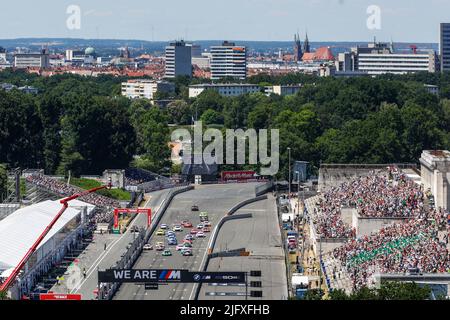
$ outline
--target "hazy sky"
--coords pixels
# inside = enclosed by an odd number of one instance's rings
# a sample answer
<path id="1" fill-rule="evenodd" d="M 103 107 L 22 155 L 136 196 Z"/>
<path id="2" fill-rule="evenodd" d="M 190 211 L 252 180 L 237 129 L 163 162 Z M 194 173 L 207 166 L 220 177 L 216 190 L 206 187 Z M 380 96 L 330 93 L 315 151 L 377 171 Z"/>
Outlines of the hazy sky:
<path id="1" fill-rule="evenodd" d="M 164 41 L 179 38 L 190 40 L 219 40 L 224 39 L 247 40 L 292 40 L 294 34 L 298 29 L 302 37 L 307 29 L 311 41 L 370 41 L 375 36 L 383 42 L 388 40 L 411 42 L 439 42 L 439 22 L 450 21 L 450 0 L 122 0 L 16 0 L 2 2 L 0 6 L 0 39 L 24 37 L 68 37 L 154 40 Z M 81 10 L 81 30 L 69 30 L 65 24 L 69 16 L 66 12 L 68 5 L 78 5 Z M 378 5 L 381 10 L 381 30 L 369 30 L 366 23 L 369 16 L 366 11 L 370 5 Z"/>

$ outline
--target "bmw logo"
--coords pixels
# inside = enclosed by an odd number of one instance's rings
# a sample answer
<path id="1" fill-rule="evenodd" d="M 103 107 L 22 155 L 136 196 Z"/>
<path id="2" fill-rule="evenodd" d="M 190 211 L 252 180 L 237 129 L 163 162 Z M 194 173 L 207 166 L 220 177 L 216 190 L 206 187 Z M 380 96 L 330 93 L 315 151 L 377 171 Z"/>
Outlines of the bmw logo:
<path id="1" fill-rule="evenodd" d="M 200 281 L 201 280 L 201 276 L 199 274 L 195 274 L 193 278 L 195 282 L 196 281 Z"/>

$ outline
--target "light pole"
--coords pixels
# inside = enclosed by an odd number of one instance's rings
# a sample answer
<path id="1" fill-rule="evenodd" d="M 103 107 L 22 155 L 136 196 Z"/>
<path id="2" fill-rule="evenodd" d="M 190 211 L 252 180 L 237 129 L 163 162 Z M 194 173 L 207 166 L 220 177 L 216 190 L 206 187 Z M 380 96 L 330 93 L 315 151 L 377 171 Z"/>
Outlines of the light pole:
<path id="1" fill-rule="evenodd" d="M 288 195 L 289 201 L 291 197 L 291 148 L 289 147 L 286 149 L 288 150 L 289 166 L 289 173 L 288 184 L 288 188 L 289 192 Z"/>

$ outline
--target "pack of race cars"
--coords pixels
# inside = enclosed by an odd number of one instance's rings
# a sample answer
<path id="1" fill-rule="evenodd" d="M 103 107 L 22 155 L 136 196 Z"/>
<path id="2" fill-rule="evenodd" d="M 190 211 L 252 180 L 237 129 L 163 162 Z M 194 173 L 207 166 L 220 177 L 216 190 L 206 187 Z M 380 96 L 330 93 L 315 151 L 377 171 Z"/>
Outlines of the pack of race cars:
<path id="1" fill-rule="evenodd" d="M 162 252 L 162 256 L 168 257 L 173 255 L 169 247 L 175 247 L 176 251 L 178 251 L 184 256 L 192 256 L 192 249 L 195 239 L 205 238 L 207 233 L 211 232 L 211 224 L 207 212 L 201 212 L 199 216 L 201 223 L 195 226 L 188 220 L 181 221 L 180 223 L 174 223 L 171 227 L 166 224 L 161 224 L 159 228 L 156 232 L 156 236 L 161 237 L 165 237 L 165 241 L 160 241 L 156 242 L 154 247 L 150 244 L 144 245 L 144 250 L 154 250 Z M 178 241 L 177 235 L 188 229 L 191 231 L 184 235 L 183 240 Z M 192 206 L 192 211 L 199 211 L 197 206 Z M 168 247 L 166 249 L 166 242 Z"/>

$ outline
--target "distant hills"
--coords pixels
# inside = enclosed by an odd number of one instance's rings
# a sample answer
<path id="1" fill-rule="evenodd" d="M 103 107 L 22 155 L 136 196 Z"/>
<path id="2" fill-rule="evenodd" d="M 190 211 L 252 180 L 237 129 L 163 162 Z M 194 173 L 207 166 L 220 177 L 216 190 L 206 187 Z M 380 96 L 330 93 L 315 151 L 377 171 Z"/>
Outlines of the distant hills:
<path id="1" fill-rule="evenodd" d="M 18 47 L 25 47 L 37 51 L 44 45 L 48 44 L 50 52 L 60 52 L 70 48 L 74 49 L 81 48 L 94 47 L 99 54 L 116 54 L 120 47 L 128 46 L 130 50 L 139 53 L 148 52 L 146 53 L 163 52 L 165 47 L 169 43 L 166 41 L 142 41 L 144 40 L 95 39 L 58 38 L 21 38 L 17 39 L 0 39 L 0 45 L 9 51 L 13 51 Z M 293 48 L 293 41 L 250 41 L 232 40 L 226 39 L 235 42 L 240 45 L 244 45 L 248 47 L 250 51 L 265 52 L 270 51 L 274 52 L 281 49 L 285 51 Z M 330 42 L 311 42 L 312 49 L 324 46 L 329 46 L 335 54 L 346 50 L 357 45 L 367 45 L 368 42 Z M 419 50 L 430 50 L 428 49 L 438 50 L 438 44 L 434 43 L 394 43 L 395 48 L 400 51 L 405 51 L 410 50 L 410 45 L 415 44 Z M 195 41 L 189 41 L 201 45 L 202 49 L 208 48 L 213 45 L 221 44 L 223 40 L 203 40 Z"/>

